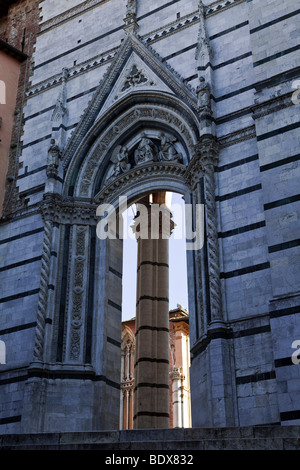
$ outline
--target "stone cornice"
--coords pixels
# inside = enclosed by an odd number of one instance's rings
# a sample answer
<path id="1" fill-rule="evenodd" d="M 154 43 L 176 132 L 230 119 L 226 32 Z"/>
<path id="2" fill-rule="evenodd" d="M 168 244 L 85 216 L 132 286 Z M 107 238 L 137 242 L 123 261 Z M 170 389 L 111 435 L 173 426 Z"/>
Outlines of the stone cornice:
<path id="1" fill-rule="evenodd" d="M 74 7 L 69 9 L 58 15 L 46 21 L 41 23 L 41 30 L 40 34 L 44 33 L 44 32 L 53 27 L 58 26 L 67 21 L 79 15 L 81 15 L 87 11 L 96 7 L 110 0 L 86 0 L 86 1 Z"/>
<path id="2" fill-rule="evenodd" d="M 294 105 L 291 98 L 291 91 L 287 94 L 275 97 L 255 105 L 253 108 L 252 118 L 255 120 L 265 116 L 289 107 Z"/>
<path id="3" fill-rule="evenodd" d="M 219 143 L 221 148 L 225 148 L 243 141 L 248 140 L 254 138 L 256 138 L 256 130 L 255 125 L 253 125 L 242 129 L 240 129 L 229 134 L 219 137 Z"/>
<path id="4" fill-rule="evenodd" d="M 40 206 L 40 211 L 44 221 L 50 221 L 54 223 L 65 224 L 70 224 L 68 223 L 76 224 L 95 225 L 97 221 L 96 212 L 97 206 L 89 201 L 84 202 L 84 201 L 64 199 L 60 196 L 56 194 L 45 194 L 42 202 Z"/>
<path id="5" fill-rule="evenodd" d="M 68 81 L 73 79 L 98 67 L 111 63 L 113 59 L 118 52 L 119 46 L 117 47 L 106 51 L 106 52 L 93 57 L 87 61 L 82 62 L 68 69 Z M 46 79 L 41 82 L 31 85 L 29 90 L 27 94 L 28 97 L 32 97 L 37 95 L 57 86 L 60 86 L 62 82 L 62 72 Z"/>
<path id="6" fill-rule="evenodd" d="M 206 16 L 210 16 L 219 13 L 220 11 L 224 11 L 224 10 L 246 2 L 246 0 L 227 0 L 219 1 L 219 0 L 205 8 L 206 14 Z"/>
<path id="7" fill-rule="evenodd" d="M 51 28 L 56 27 L 79 15 L 85 14 L 85 12 L 109 1 L 110 0 L 86 0 L 86 1 L 44 22 L 41 22 L 41 30 L 39 34 L 42 34 Z M 210 16 L 245 2 L 247 0 L 224 0 L 222 1 L 218 0 L 212 4 L 205 7 L 206 16 Z M 139 21 L 141 17 L 137 16 L 137 21 Z M 192 13 L 189 16 L 195 15 L 197 13 Z M 181 21 L 186 18 L 185 17 L 180 19 Z M 153 35 L 149 32 L 149 36 Z M 176 22 L 180 24 L 180 21 Z M 168 27 L 169 25 L 165 26 Z"/>

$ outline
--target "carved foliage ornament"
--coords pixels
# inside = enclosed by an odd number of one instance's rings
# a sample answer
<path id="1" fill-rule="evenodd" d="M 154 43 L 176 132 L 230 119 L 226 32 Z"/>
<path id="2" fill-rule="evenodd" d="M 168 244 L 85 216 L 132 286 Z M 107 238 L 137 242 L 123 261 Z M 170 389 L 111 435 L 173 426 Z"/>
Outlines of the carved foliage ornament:
<path id="1" fill-rule="evenodd" d="M 214 168 L 217 164 L 218 160 L 219 149 L 219 145 L 216 139 L 212 136 L 203 136 L 198 143 L 194 146 L 193 151 L 193 157 L 188 167 L 186 172 L 185 179 L 188 185 L 193 189 L 202 176 L 209 173 L 209 174 L 214 173 Z"/>
<path id="2" fill-rule="evenodd" d="M 143 71 L 138 69 L 136 65 L 133 65 L 131 70 L 129 74 L 127 76 L 123 84 L 123 86 L 121 90 L 123 92 L 131 88 L 144 83 L 148 82 L 148 79 Z"/>
<path id="3" fill-rule="evenodd" d="M 76 238 L 75 242 L 76 252 L 76 256 L 74 262 L 74 286 L 72 296 L 71 326 L 70 339 L 70 358 L 73 360 L 78 360 L 79 358 L 81 346 L 81 330 L 83 318 L 82 317 L 82 311 L 84 300 L 84 268 L 86 239 L 88 232 L 87 227 L 83 226 L 76 226 Z"/>

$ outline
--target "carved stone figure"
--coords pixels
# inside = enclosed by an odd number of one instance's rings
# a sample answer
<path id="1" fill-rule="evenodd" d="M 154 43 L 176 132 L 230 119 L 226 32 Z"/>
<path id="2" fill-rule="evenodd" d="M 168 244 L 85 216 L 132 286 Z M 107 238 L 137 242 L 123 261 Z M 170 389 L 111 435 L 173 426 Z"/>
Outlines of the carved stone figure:
<path id="1" fill-rule="evenodd" d="M 136 151 L 135 152 L 135 161 L 137 165 L 140 164 L 144 163 L 148 161 L 154 161 L 155 159 L 156 154 L 156 150 L 154 145 L 152 141 L 146 137 L 145 133 L 142 133 L 142 138 L 138 147 Z"/>
<path id="2" fill-rule="evenodd" d="M 204 77 L 200 77 L 199 80 L 199 84 L 196 90 L 198 99 L 198 108 L 209 108 L 211 107 L 210 94 L 210 87 L 208 83 L 206 82 Z"/>
<path id="3" fill-rule="evenodd" d="M 48 151 L 48 157 L 47 161 L 48 165 L 48 168 L 52 168 L 57 169 L 59 165 L 59 161 L 61 156 L 61 152 L 59 147 L 56 143 L 55 139 L 51 139 L 51 145 Z"/>
<path id="4" fill-rule="evenodd" d="M 127 171 L 131 168 L 131 165 L 128 160 L 129 156 L 127 147 L 126 146 L 122 146 L 119 151 L 117 155 L 114 159 L 113 163 L 115 163 L 114 171 L 113 172 L 112 177 L 116 177 L 123 173 Z"/>
<path id="5" fill-rule="evenodd" d="M 168 137 L 163 133 L 160 134 L 161 143 L 161 147 L 159 153 L 159 160 L 164 161 L 177 161 L 181 162 L 182 160 L 182 155 L 178 153 L 175 147 L 174 143 L 177 139 Z"/>

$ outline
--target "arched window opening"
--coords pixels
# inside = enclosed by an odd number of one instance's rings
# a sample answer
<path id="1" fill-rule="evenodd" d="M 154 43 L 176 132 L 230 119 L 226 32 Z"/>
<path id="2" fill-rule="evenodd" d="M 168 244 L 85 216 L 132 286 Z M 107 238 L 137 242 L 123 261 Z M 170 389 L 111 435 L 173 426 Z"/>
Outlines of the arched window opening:
<path id="1" fill-rule="evenodd" d="M 191 411 L 189 370 L 190 366 L 189 318 L 188 309 L 187 272 L 185 238 L 185 205 L 182 195 L 175 193 L 171 193 L 171 213 L 175 226 L 169 241 L 169 393 L 170 427 L 191 427 Z M 137 213 L 136 205 L 131 205 L 123 215 L 124 224 L 123 229 L 123 288 L 122 321 L 121 370 L 120 384 L 121 388 L 120 399 L 120 429 L 133 429 L 134 391 L 134 361 L 135 345 L 136 311 L 137 262 L 137 242 L 131 228 Z"/>

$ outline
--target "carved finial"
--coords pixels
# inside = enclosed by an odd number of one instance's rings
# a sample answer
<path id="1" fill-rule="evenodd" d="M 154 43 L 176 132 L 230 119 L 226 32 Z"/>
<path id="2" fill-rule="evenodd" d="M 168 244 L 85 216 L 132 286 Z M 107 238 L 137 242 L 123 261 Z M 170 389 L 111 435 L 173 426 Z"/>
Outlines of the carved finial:
<path id="1" fill-rule="evenodd" d="M 64 117 L 67 111 L 67 107 L 66 105 L 67 101 L 66 96 L 66 83 L 68 76 L 68 69 L 64 68 L 62 70 L 62 85 L 55 106 L 54 110 L 51 117 L 51 121 L 61 121 Z"/>
<path id="2" fill-rule="evenodd" d="M 137 29 L 138 29 L 138 25 L 136 17 L 137 13 L 137 0 L 127 0 L 126 9 L 126 16 L 124 19 L 125 24 L 124 29 L 129 32 L 136 33 Z"/>
<path id="3" fill-rule="evenodd" d="M 198 65 L 204 67 L 210 62 L 212 54 L 212 50 L 210 44 L 209 38 L 206 30 L 205 17 L 205 11 L 204 6 L 202 0 L 199 0 L 199 13 L 200 21 L 198 39 L 198 44 L 196 50 L 196 60 L 199 62 Z"/>
<path id="4" fill-rule="evenodd" d="M 202 0 L 199 0 L 199 12 L 201 16 L 204 16 L 205 12 L 203 2 Z"/>
<path id="5" fill-rule="evenodd" d="M 127 16 L 136 16 L 137 10 L 136 0 L 127 0 L 126 10 Z"/>
<path id="6" fill-rule="evenodd" d="M 67 125 L 68 114 L 67 103 L 67 82 L 69 71 L 67 68 L 63 68 L 62 70 L 60 91 L 59 92 L 51 118 L 52 124 L 52 139 L 56 140 L 63 150 L 65 143 L 65 135 L 66 133 L 65 128 Z"/>

